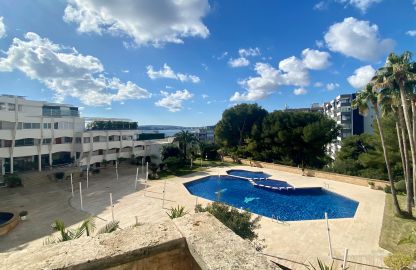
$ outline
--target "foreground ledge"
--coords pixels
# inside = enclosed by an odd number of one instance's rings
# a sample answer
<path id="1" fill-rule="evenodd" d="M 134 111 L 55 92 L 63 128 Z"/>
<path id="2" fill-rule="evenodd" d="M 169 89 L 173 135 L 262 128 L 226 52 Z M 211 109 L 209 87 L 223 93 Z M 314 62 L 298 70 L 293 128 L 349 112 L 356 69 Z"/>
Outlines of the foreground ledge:
<path id="1" fill-rule="evenodd" d="M 86 237 L 62 243 L 30 248 L 20 251 L 0 254 L 1 269 L 110 269 L 114 270 L 125 269 L 179 269 L 183 270 L 240 269 L 277 269 L 254 249 L 249 243 L 238 236 L 208 213 L 198 213 L 156 225 L 146 224 L 134 228 L 124 229 L 111 234 L 105 234 L 94 237 Z"/>

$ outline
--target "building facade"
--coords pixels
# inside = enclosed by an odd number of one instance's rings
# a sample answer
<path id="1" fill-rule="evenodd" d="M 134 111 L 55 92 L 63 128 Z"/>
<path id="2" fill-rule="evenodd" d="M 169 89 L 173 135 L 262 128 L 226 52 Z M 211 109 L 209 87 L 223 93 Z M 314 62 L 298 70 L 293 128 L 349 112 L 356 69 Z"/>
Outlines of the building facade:
<path id="1" fill-rule="evenodd" d="M 34 169 L 40 171 L 44 169 L 65 164 L 74 164 L 81 167 L 92 166 L 99 164 L 104 161 L 113 161 L 120 158 L 143 157 L 152 156 L 156 159 L 160 159 L 161 146 L 171 141 L 167 139 L 161 140 L 138 140 L 137 124 L 127 119 L 88 119 L 80 117 L 78 108 L 70 105 L 40 101 L 28 100 L 21 96 L 1 95 L 0 100 L 0 159 L 2 175 L 19 171 Z M 104 123 L 104 125 L 92 126 L 88 127 L 87 122 Z"/>
<path id="2" fill-rule="evenodd" d="M 197 129 L 195 133 L 199 140 L 199 141 L 207 143 L 214 143 L 214 132 L 215 126 L 208 126 L 201 128 Z"/>
<path id="3" fill-rule="evenodd" d="M 356 98 L 356 94 L 354 93 L 352 94 L 343 94 L 338 96 L 333 100 L 329 102 L 324 103 L 324 114 L 335 121 L 341 126 L 340 134 L 338 136 L 331 144 L 327 145 L 327 152 L 332 159 L 335 160 L 336 154 L 341 148 L 342 140 L 347 137 L 353 135 L 358 135 L 362 133 L 373 133 L 373 129 L 372 126 L 374 118 L 374 110 L 370 107 L 369 113 L 365 116 L 360 115 L 358 109 L 352 109 L 352 101 Z"/>

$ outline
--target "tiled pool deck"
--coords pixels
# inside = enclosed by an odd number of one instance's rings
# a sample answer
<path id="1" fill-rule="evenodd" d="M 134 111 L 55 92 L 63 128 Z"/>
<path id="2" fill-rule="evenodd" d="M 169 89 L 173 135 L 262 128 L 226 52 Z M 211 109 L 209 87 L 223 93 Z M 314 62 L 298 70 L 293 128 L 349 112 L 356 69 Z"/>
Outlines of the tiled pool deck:
<path id="1" fill-rule="evenodd" d="M 145 192 L 142 190 L 135 192 L 133 188 L 134 184 L 135 170 L 130 169 L 131 173 L 121 174 L 118 183 L 111 174 L 105 173 L 90 178 L 90 185 L 88 190 L 84 190 L 84 210 L 99 217 L 97 227 L 101 226 L 107 220 L 111 220 L 111 210 L 109 206 L 109 192 L 113 193 L 115 219 L 120 221 L 121 227 L 126 227 L 134 223 L 136 215 L 140 223 L 155 223 L 168 219 L 166 212 L 168 208 L 182 204 L 192 214 L 196 201 L 203 204 L 210 202 L 202 198 L 197 198 L 189 193 L 182 183 L 195 180 L 208 175 L 226 174 L 229 167 L 225 168 L 212 168 L 205 171 L 182 177 L 167 179 L 164 208 L 162 210 L 162 193 L 165 180 L 149 181 L 149 186 Z M 342 258 L 345 248 L 349 248 L 349 253 L 352 257 L 364 258 L 367 263 L 376 263 L 380 266 L 380 258 L 388 253 L 379 247 L 378 243 L 382 222 L 385 199 L 385 193 L 360 186 L 312 177 L 307 177 L 269 169 L 260 169 L 271 175 L 271 179 L 283 180 L 296 187 L 314 187 L 319 186 L 358 201 L 359 205 L 354 218 L 338 219 L 330 219 L 330 224 L 333 252 L 336 257 Z M 263 217 L 261 221 L 261 227 L 258 231 L 259 238 L 264 238 L 267 246 L 264 253 L 273 257 L 288 258 L 302 257 L 311 260 L 317 257 L 323 258 L 328 257 L 328 244 L 325 220 L 298 221 L 279 223 L 269 218 Z M 76 188 L 74 198 L 68 200 L 75 211 L 80 209 L 78 190 Z M 26 227 L 28 235 L 32 226 L 29 219 L 26 224 L 19 224 L 19 231 L 23 235 Z M 65 183 L 62 188 L 66 195 L 62 200 L 67 200 L 70 195 L 69 183 Z M 232 168 L 258 171 L 258 168 L 251 168 L 247 166 L 237 166 Z M 41 238 L 25 244 L 27 246 L 42 244 Z M 13 247 L 13 242 L 6 246 L 0 246 L 0 252 Z M 8 240 L 15 239 L 12 232 Z M 368 258 L 376 258 L 378 262 L 369 260 Z M 138 189 L 144 189 L 142 185 L 138 185 Z M 60 209 L 52 210 L 58 214 Z M 44 223 L 50 225 L 50 220 Z M 349 268 L 352 269 L 365 269 L 361 268 Z M 303 265 L 300 269 L 304 269 Z"/>

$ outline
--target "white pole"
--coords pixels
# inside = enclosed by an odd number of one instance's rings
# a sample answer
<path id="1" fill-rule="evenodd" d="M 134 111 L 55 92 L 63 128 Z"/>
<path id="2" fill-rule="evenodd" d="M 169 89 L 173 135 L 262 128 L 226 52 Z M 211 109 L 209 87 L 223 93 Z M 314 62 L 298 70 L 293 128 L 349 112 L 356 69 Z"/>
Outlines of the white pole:
<path id="1" fill-rule="evenodd" d="M 73 176 L 71 172 L 70 176 L 71 186 L 71 191 L 72 197 L 74 197 L 74 193 L 73 180 Z"/>
<path id="2" fill-rule="evenodd" d="M 119 180 L 118 167 L 118 161 L 116 161 L 116 180 L 118 181 Z"/>
<path id="3" fill-rule="evenodd" d="M 166 179 L 165 177 L 164 184 L 163 195 L 162 206 L 162 210 L 164 207 L 165 198 L 166 188 Z"/>
<path id="4" fill-rule="evenodd" d="M 139 167 L 137 167 L 136 172 L 135 182 L 134 189 L 136 190 L 137 189 L 138 175 L 139 171 Z"/>
<path id="5" fill-rule="evenodd" d="M 114 221 L 114 209 L 112 197 L 112 193 L 110 193 L 110 203 L 112 218 L 113 223 Z"/>
<path id="6" fill-rule="evenodd" d="M 89 164 L 87 167 L 87 174 L 86 178 L 87 188 L 88 190 L 89 184 Z"/>
<path id="7" fill-rule="evenodd" d="M 149 166 L 147 165 L 149 165 L 147 161 L 146 164 L 146 183 L 148 179 L 148 172 Z"/>
<path id="8" fill-rule="evenodd" d="M 84 210 L 83 206 L 82 191 L 82 184 L 83 183 L 79 182 L 79 186 L 80 196 L 80 202 L 81 210 Z"/>
<path id="9" fill-rule="evenodd" d="M 141 172 L 143 175 L 144 171 L 144 158 L 142 158 L 141 167 Z"/>
<path id="10" fill-rule="evenodd" d="M 345 248 L 344 257 L 342 268 L 343 270 L 347 269 L 347 265 L 346 267 L 347 264 L 348 250 L 349 249 Z"/>
<path id="11" fill-rule="evenodd" d="M 330 235 L 330 231 L 328 219 L 328 215 L 326 211 L 325 214 L 325 218 L 326 222 L 327 232 L 329 247 L 329 254 L 331 259 L 333 259 L 332 248 L 331 238 Z"/>

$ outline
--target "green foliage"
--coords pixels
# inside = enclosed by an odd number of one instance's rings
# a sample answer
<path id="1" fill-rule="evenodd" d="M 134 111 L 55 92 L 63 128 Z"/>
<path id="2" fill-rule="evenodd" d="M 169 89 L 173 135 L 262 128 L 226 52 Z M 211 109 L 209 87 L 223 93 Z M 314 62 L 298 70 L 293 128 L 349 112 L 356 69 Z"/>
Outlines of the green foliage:
<path id="1" fill-rule="evenodd" d="M 175 141 L 179 142 L 179 147 L 182 151 L 183 155 L 183 158 L 186 159 L 188 158 L 188 151 L 187 151 L 189 146 L 197 142 L 198 140 L 194 133 L 190 133 L 192 132 L 182 130 L 182 131 L 176 134 L 175 135 Z"/>
<path id="2" fill-rule="evenodd" d="M 388 194 L 391 194 L 391 187 L 388 185 L 387 184 L 384 188 L 384 192 Z"/>
<path id="3" fill-rule="evenodd" d="M 175 145 L 170 145 L 172 144 L 168 145 L 167 145 L 162 148 L 162 154 L 161 152 L 162 161 L 164 161 L 167 159 L 172 157 L 177 158 L 182 158 L 182 153 L 180 149 Z"/>
<path id="4" fill-rule="evenodd" d="M 23 186 L 21 178 L 17 175 L 15 174 L 5 175 L 5 182 L 6 186 L 10 188 L 19 187 Z"/>
<path id="5" fill-rule="evenodd" d="M 335 267 L 333 265 L 334 261 L 332 261 L 331 265 L 327 265 L 324 263 L 318 258 L 317 261 L 318 266 L 315 266 L 311 263 L 308 264 L 310 265 L 305 267 L 308 269 L 313 270 L 335 270 Z"/>
<path id="6" fill-rule="evenodd" d="M 256 104 L 240 104 L 224 111 L 222 115 L 222 119 L 216 124 L 215 131 L 215 139 L 218 144 L 225 149 L 233 149 L 243 145 L 246 139 L 257 137 L 261 134 L 261 127 L 263 119 L 268 114 L 266 110 Z"/>
<path id="7" fill-rule="evenodd" d="M 217 160 L 219 159 L 219 155 L 218 150 L 219 150 L 219 146 L 215 144 L 210 144 L 202 142 L 201 141 L 199 145 L 201 156 L 202 154 L 202 158 L 206 158 L 209 160 Z"/>
<path id="8" fill-rule="evenodd" d="M 170 157 L 166 159 L 165 158 L 164 162 L 169 170 L 174 170 L 178 168 L 183 166 L 184 162 L 181 158 L 177 157 Z"/>
<path id="9" fill-rule="evenodd" d="M 93 217 L 88 217 L 90 218 L 85 219 L 79 227 L 74 229 L 67 229 L 63 221 L 59 220 L 55 220 L 51 225 L 54 232 L 59 232 L 59 237 L 54 237 L 52 236 L 46 239 L 44 243 L 45 245 L 57 243 L 67 241 L 73 240 L 81 237 L 85 233 L 88 237 L 94 232 L 96 228 L 95 221 Z M 103 227 L 98 230 L 97 234 L 109 233 L 113 232 L 119 228 L 119 221 L 111 221 Z"/>
<path id="10" fill-rule="evenodd" d="M 155 162 L 154 164 L 153 162 L 149 164 L 149 179 L 152 180 L 159 179 L 158 173 L 157 173 L 159 169 L 159 167 Z"/>
<path id="11" fill-rule="evenodd" d="M 173 219 L 181 217 L 187 214 L 189 212 L 185 211 L 185 207 L 179 205 L 175 208 L 172 207 L 169 211 L 171 212 L 167 213 L 167 215 L 172 219 Z"/>
<path id="12" fill-rule="evenodd" d="M 415 226 L 412 230 L 412 232 L 406 237 L 399 240 L 398 245 L 407 244 L 416 244 L 416 228 Z"/>
<path id="13" fill-rule="evenodd" d="M 327 118 L 324 115 L 317 113 L 274 111 L 264 119 L 262 127 L 262 139 L 255 148 L 261 149 L 262 160 L 289 164 L 290 165 L 299 165 L 303 167 L 321 167 L 329 161 L 325 151 L 325 146 L 334 140 L 338 134 L 339 128 L 334 121 Z"/>
<path id="14" fill-rule="evenodd" d="M 208 212 L 214 216 L 226 226 L 236 233 L 236 234 L 245 239 L 252 241 L 258 238 L 258 236 L 255 232 L 255 229 L 259 229 L 260 225 L 259 223 L 261 218 L 260 216 L 253 218 L 251 213 L 246 211 L 240 211 L 236 209 L 222 203 L 217 202 L 213 202 L 204 208 L 200 205 L 195 206 L 195 212 Z"/>
<path id="15" fill-rule="evenodd" d="M 414 255 L 409 253 L 393 253 L 384 258 L 384 263 L 390 268 L 388 269 L 397 270 L 401 270 L 402 268 L 407 266 L 411 264 L 414 260 Z"/>
<path id="16" fill-rule="evenodd" d="M 395 187 L 397 191 L 397 192 L 402 193 L 406 193 L 406 184 L 405 180 L 401 180 L 395 183 Z"/>
<path id="17" fill-rule="evenodd" d="M 92 130 L 137 130 L 138 126 L 137 122 L 117 121 L 94 121 L 87 124 L 87 129 Z"/>
<path id="18" fill-rule="evenodd" d="M 119 227 L 119 221 L 110 221 L 104 226 L 98 230 L 97 234 L 111 233 L 112 232 L 116 231 Z"/>

